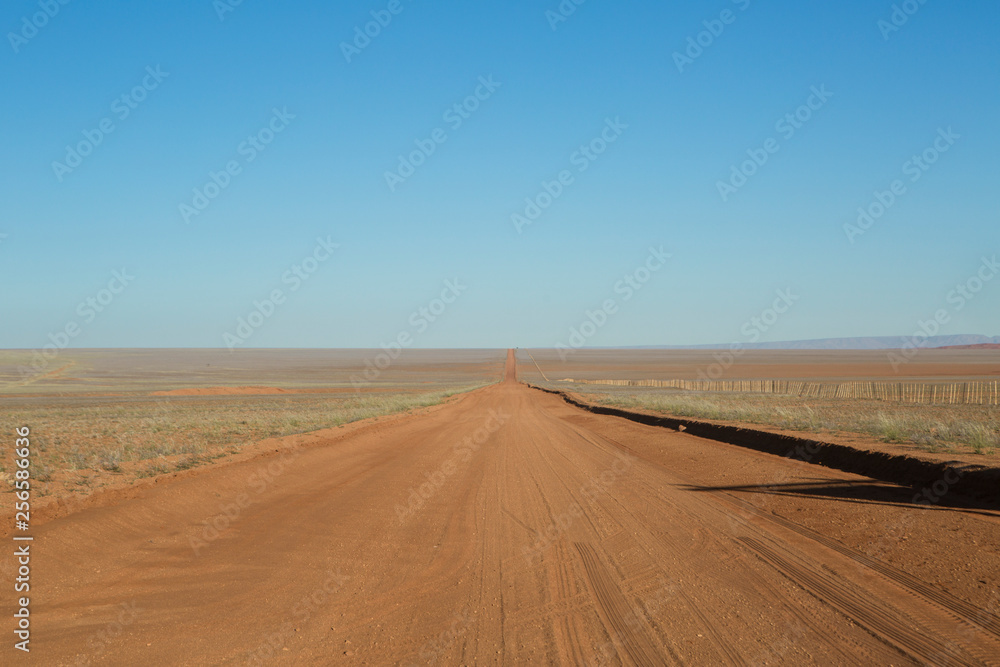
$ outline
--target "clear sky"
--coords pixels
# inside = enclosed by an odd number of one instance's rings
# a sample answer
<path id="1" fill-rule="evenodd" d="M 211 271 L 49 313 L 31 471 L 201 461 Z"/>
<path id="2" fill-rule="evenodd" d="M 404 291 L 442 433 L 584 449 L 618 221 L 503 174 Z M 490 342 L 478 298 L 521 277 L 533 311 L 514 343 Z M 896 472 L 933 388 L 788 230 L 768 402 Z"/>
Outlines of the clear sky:
<path id="1" fill-rule="evenodd" d="M 421 347 L 554 346 L 591 316 L 601 325 L 586 329 L 586 345 L 692 344 L 760 340 L 907 334 L 944 309 L 940 333 L 999 334 L 1000 279 L 978 283 L 998 244 L 1000 125 L 1000 6 L 994 1 L 900 3 L 847 0 L 840 2 L 562 2 L 479 2 L 408 0 L 274 3 L 257 0 L 106 2 L 11 0 L 0 9 L 1 150 L 0 155 L 0 347 L 39 348 L 70 326 L 72 347 L 375 347 L 404 335 Z M 790 290 L 790 306 L 764 331 L 746 325 L 775 305 L 778 290 Z M 860 207 L 879 213 L 878 191 L 885 211 L 856 228 Z"/>

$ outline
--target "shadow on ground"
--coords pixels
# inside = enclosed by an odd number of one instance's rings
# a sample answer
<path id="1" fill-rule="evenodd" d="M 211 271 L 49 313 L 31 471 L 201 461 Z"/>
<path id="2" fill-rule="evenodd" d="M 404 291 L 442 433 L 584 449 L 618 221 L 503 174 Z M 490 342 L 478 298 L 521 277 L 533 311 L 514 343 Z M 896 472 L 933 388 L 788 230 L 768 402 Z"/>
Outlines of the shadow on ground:
<path id="1" fill-rule="evenodd" d="M 709 486 L 688 485 L 683 487 L 687 490 L 701 492 L 727 492 L 738 496 L 742 494 L 761 494 L 801 497 L 818 497 L 846 502 L 910 507 L 917 510 L 957 510 L 989 516 L 1000 517 L 1000 505 L 968 498 L 946 491 L 939 495 L 932 486 L 921 485 L 911 488 L 869 480 L 853 482 L 831 483 L 827 480 L 812 482 L 776 483 L 755 485 Z"/>

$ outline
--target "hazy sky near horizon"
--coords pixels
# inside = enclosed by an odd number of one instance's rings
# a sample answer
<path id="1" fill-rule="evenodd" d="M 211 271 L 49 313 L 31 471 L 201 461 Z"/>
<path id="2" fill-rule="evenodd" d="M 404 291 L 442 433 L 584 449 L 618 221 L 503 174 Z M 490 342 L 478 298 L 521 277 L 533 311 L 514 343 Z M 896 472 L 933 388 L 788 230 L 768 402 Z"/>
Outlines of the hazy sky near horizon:
<path id="1" fill-rule="evenodd" d="M 98 3 L 12 0 L 0 8 L 3 141 L 0 156 L 0 347 L 39 349 L 56 339 L 74 347 L 374 347 L 401 338 L 418 347 L 547 347 L 575 341 L 595 346 L 718 343 L 908 334 L 939 314 L 938 334 L 1000 334 L 1000 278 L 992 261 L 998 251 L 1000 116 L 1000 4 L 984 1 L 765 3 L 749 0 L 686 3 L 389 1 L 273 3 L 221 0 Z"/>

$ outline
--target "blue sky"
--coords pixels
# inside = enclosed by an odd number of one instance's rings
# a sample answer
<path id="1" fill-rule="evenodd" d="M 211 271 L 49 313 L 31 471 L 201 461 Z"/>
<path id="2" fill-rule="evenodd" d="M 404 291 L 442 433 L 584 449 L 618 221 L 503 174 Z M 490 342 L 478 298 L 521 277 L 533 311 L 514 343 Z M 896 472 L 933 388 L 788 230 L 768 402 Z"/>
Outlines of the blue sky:
<path id="1" fill-rule="evenodd" d="M 586 345 L 694 344 L 747 341 L 743 325 L 773 305 L 776 291 L 790 289 L 797 299 L 760 340 L 909 334 L 941 308 L 950 316 L 940 333 L 999 334 L 1000 280 L 987 282 L 958 310 L 953 292 L 998 251 L 1000 56 L 996 36 L 1000 7 L 994 2 L 924 3 L 890 32 L 893 2 L 763 3 L 752 0 L 683 3 L 586 1 L 557 23 L 558 2 L 306 2 L 278 4 L 247 0 L 222 13 L 225 1 L 67 3 L 14 0 L 0 10 L 3 145 L 0 154 L 0 347 L 38 349 L 74 323 L 71 347 L 224 347 L 236 335 L 238 347 L 376 347 L 408 332 L 419 347 L 554 346 L 611 298 L 615 310 L 586 339 Z M 852 244 L 844 228 L 898 179 L 906 189 Z M 771 139 L 776 150 L 724 201 L 718 185 Z M 615 285 L 644 265 L 652 246 L 672 255 L 629 299 Z M 232 162 L 237 172 L 198 215 L 183 216 L 181 208 Z M 529 226 L 512 222 L 563 171 L 572 179 Z M 319 237 L 340 246 L 298 286 L 288 273 L 316 251 Z M 385 178 L 421 141 L 436 148 L 392 190 Z M 71 171 L 53 165 L 103 127 L 114 127 Z M 375 17 L 392 19 L 347 59 L 343 47 Z M 913 182 L 904 164 L 927 149 L 936 160 Z M 775 124 L 798 111 L 807 117 L 790 137 Z M 577 152 L 584 145 L 602 146 L 602 132 L 615 138 L 592 160 Z M 444 113 L 474 94 L 459 127 Z M 679 68 L 674 53 L 687 51 L 690 39 L 705 45 Z M 446 280 L 459 281 L 459 295 L 439 302 Z M 243 143 L 263 130 L 262 151 Z M 107 286 L 123 267 L 131 280 Z M 276 289 L 283 297 L 272 309 L 265 302 Z M 89 316 L 87 298 L 105 302 Z M 810 100 L 814 87 L 833 95 Z"/>

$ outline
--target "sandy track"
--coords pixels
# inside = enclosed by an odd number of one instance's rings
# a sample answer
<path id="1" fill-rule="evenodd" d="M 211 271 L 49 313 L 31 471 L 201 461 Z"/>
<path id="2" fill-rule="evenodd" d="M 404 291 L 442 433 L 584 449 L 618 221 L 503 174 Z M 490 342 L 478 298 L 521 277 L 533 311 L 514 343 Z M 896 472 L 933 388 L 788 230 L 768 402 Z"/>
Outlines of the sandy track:
<path id="1" fill-rule="evenodd" d="M 963 539 L 983 545 L 1000 534 L 996 513 L 946 508 L 925 511 L 889 502 L 849 502 L 832 494 L 781 494 L 774 489 L 806 482 L 839 488 L 872 480 L 575 409 L 556 397 L 516 383 L 514 354 L 510 354 L 505 382 L 470 394 L 435 411 L 372 426 L 320 446 L 220 468 L 148 489 L 136 498 L 51 521 L 34 531 L 32 657 L 44 664 L 244 664 L 250 662 L 402 664 L 995 664 L 1000 653 L 1000 606 L 989 595 L 996 586 L 997 550 L 970 556 Z M 905 522 L 912 541 L 903 555 L 873 557 L 859 545 L 885 535 L 887 522 Z M 948 542 L 929 535 L 943 521 L 959 532 Z M 931 581 L 941 573 L 929 562 L 936 556 L 953 577 Z M 865 528 L 844 533 L 841 522 Z M 753 494 L 732 490 L 755 483 Z M 909 553 L 924 565 L 909 567 Z"/>

